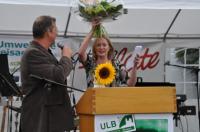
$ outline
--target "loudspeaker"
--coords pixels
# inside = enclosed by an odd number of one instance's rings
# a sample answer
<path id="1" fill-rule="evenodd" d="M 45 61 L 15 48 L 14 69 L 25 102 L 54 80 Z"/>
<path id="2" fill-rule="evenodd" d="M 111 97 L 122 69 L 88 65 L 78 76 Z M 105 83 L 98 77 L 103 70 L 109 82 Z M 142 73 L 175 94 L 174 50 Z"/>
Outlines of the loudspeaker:
<path id="1" fill-rule="evenodd" d="M 8 59 L 7 54 L 0 54 L 0 73 L 3 74 L 9 73 Z"/>
<path id="2" fill-rule="evenodd" d="M 19 89 L 14 80 L 13 76 L 10 74 L 9 69 L 8 62 L 8 58 L 7 54 L 0 54 L 0 92 L 1 96 L 7 96 L 18 95 L 20 93 Z"/>

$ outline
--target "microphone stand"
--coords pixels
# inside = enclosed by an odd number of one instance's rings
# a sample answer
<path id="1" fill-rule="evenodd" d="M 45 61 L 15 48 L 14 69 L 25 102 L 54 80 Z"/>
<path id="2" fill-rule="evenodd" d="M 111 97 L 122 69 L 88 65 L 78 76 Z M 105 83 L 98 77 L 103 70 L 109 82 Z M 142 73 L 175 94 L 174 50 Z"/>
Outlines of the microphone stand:
<path id="1" fill-rule="evenodd" d="M 18 87 L 13 86 L 13 85 L 4 75 L 0 73 L 0 79 L 4 81 L 5 83 L 6 81 L 6 83 L 13 91 L 14 92 L 19 96 L 22 97 L 23 96 L 21 92 L 18 88 Z"/>
<path id="2" fill-rule="evenodd" d="M 166 65 L 165 63 L 165 65 L 177 67 L 187 69 L 194 70 L 197 77 L 196 82 L 196 87 L 197 97 L 197 101 L 198 115 L 199 128 L 199 132 L 200 132 L 200 110 L 199 99 L 200 101 L 199 94 L 199 82 L 198 84 L 199 78 L 199 73 L 200 69 L 198 68 L 188 67 L 177 65 L 167 63 Z"/>
<path id="3" fill-rule="evenodd" d="M 11 74 L 12 76 L 21 68 L 20 65 L 17 69 L 16 67 Z"/>
<path id="4" fill-rule="evenodd" d="M 13 91 L 14 93 L 21 97 L 23 97 L 22 93 L 21 92 L 18 88 L 18 87 L 13 86 L 12 82 L 8 81 L 10 80 L 5 77 L 7 76 L 4 76 L 4 75 L 0 73 L 0 79 L 4 81 Z M 12 114 L 12 109 L 10 109 L 10 115 L 8 112 L 8 122 L 9 120 L 8 125 L 8 131 L 12 132 L 12 124 L 13 118 L 12 116 L 13 112 Z M 12 96 L 14 95 L 11 95 L 11 99 L 8 98 L 8 107 L 9 105 L 9 100 L 11 102 L 10 107 L 13 107 L 13 97 Z M 9 112 L 9 109 L 8 110 Z"/>
<path id="5" fill-rule="evenodd" d="M 72 89 L 73 90 L 81 92 L 85 92 L 86 91 L 82 90 L 72 87 L 66 85 L 61 83 L 55 82 L 55 81 L 44 78 L 40 77 L 36 75 L 30 74 L 30 77 L 41 80 L 45 80 L 44 81 L 52 83 L 58 85 L 68 88 Z"/>
<path id="6" fill-rule="evenodd" d="M 74 58 L 76 57 L 74 56 L 79 54 L 77 53 L 75 54 L 71 57 L 72 59 L 73 64 L 74 62 L 73 68 L 72 81 L 72 82 L 71 86 L 74 87 L 74 79 L 75 73 L 76 65 L 78 61 L 78 58 Z M 76 103 L 75 94 L 74 96 L 74 91 L 72 91 L 72 99 L 74 112 L 75 120 L 75 126 L 73 131 L 76 132 L 77 128 L 76 124 L 77 118 L 76 120 L 77 116 L 77 113 L 75 107 Z"/>

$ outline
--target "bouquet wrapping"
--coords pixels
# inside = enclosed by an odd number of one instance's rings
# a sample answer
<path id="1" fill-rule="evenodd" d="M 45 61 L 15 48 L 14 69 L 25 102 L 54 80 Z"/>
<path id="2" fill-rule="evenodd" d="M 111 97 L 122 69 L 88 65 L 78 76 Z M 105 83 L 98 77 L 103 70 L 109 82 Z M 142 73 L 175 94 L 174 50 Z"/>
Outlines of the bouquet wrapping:
<path id="1" fill-rule="evenodd" d="M 122 14 L 123 8 L 123 2 L 120 0 L 77 0 L 77 7 L 79 7 L 75 10 L 75 14 L 80 17 L 83 21 L 90 22 L 91 22 L 96 19 L 97 19 L 101 22 L 106 21 L 110 21 L 117 20 L 118 17 Z M 107 35 L 107 33 L 105 29 L 102 24 L 101 24 L 97 26 L 94 32 L 94 36 L 97 37 L 102 37 L 103 35 Z"/>

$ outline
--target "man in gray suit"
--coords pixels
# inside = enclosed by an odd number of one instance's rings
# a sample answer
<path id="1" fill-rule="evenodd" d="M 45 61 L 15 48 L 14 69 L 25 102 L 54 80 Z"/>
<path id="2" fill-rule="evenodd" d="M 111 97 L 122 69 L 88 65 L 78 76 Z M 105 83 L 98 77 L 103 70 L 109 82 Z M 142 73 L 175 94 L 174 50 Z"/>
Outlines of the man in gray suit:
<path id="1" fill-rule="evenodd" d="M 35 21 L 32 28 L 34 40 L 31 42 L 30 47 L 26 49 L 22 58 L 21 63 L 21 72 L 22 86 L 23 92 L 25 96 L 22 103 L 21 124 L 21 132 L 62 132 L 71 130 L 74 128 L 73 119 L 73 108 L 72 110 L 70 99 L 68 95 L 66 87 L 47 82 L 46 80 L 51 80 L 59 83 L 66 84 L 66 78 L 70 73 L 73 67 L 71 59 L 72 51 L 70 48 L 64 47 L 62 50 L 62 58 L 58 61 L 51 52 L 49 48 L 55 41 L 57 34 L 56 19 L 50 16 L 39 16 Z M 37 76 L 44 79 L 39 79 L 35 78 L 31 75 Z"/>

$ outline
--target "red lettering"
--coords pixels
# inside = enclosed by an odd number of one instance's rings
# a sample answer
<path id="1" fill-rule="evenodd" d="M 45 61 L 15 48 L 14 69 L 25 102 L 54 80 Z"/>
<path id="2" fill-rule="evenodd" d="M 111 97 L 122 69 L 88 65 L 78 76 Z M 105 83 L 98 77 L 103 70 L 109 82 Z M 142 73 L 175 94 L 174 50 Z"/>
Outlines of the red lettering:
<path id="1" fill-rule="evenodd" d="M 123 61 L 125 56 L 127 52 L 127 48 L 123 48 L 116 56 L 118 57 L 116 57 L 121 63 Z M 121 56 L 121 60 L 120 58 Z"/>
<path id="2" fill-rule="evenodd" d="M 159 58 L 159 52 L 155 52 L 151 58 L 150 58 L 148 66 L 150 69 L 154 68 L 159 62 L 158 56 Z"/>
<path id="3" fill-rule="evenodd" d="M 152 54 L 148 53 L 149 52 L 149 48 L 146 48 L 146 49 L 143 55 L 140 56 L 140 63 L 138 67 L 137 66 L 138 69 L 141 68 L 141 70 L 144 70 L 148 68 L 151 69 L 155 67 L 158 63 L 159 61 L 158 56 L 159 58 L 159 52 L 156 52 Z"/>

